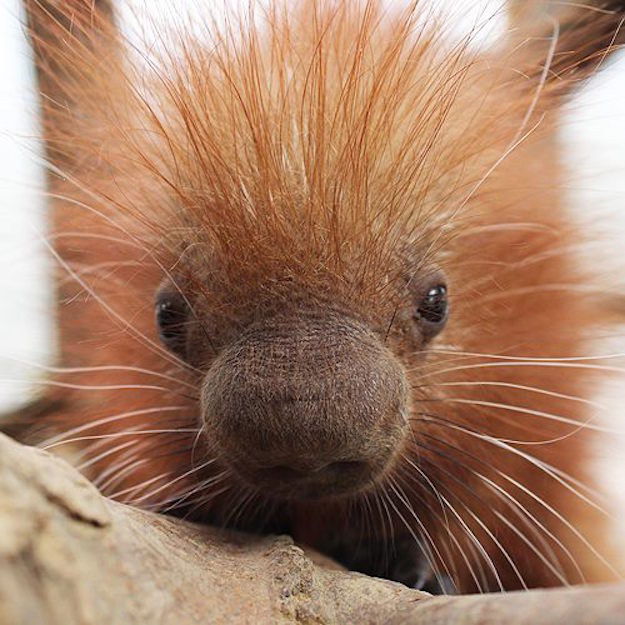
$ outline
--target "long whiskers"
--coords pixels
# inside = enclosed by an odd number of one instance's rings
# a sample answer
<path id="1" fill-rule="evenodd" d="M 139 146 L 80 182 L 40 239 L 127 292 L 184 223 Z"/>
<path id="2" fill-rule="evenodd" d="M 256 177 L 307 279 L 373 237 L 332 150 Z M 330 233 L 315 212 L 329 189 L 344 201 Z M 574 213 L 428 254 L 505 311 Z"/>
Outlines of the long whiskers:
<path id="1" fill-rule="evenodd" d="M 151 499 L 156 495 L 182 480 L 204 469 L 214 463 L 216 459 L 212 458 L 199 465 L 168 481 L 157 488 L 152 490 L 138 498 L 127 502 L 131 505 L 140 505 L 141 503 Z"/>
<path id="2" fill-rule="evenodd" d="M 81 374 L 109 372 L 138 373 L 174 382 L 178 385 L 184 386 L 194 391 L 199 391 L 198 385 L 190 383 L 184 380 L 169 374 L 139 367 L 124 365 L 113 365 L 91 366 L 76 367 L 64 366 L 66 367 L 45 365 L 21 359 L 11 358 L 2 355 L 2 360 L 7 360 L 52 374 Z"/>
<path id="3" fill-rule="evenodd" d="M 65 440 L 69 437 L 73 437 L 82 432 L 97 428 L 104 425 L 139 416 L 164 413 L 177 412 L 187 409 L 184 405 L 175 406 L 160 406 L 128 411 L 104 417 L 91 421 L 87 422 L 58 434 L 43 441 L 38 445 L 41 448 L 46 449 L 52 445 Z"/>
<path id="4" fill-rule="evenodd" d="M 392 491 L 418 525 L 420 533 L 425 539 L 425 543 L 415 537 L 414 529 L 407 528 L 413 538 L 417 543 L 430 565 L 441 588 L 446 588 L 440 571 L 437 562 L 441 563 L 449 579 L 453 579 L 453 576 L 448 567 L 446 562 L 427 528 L 416 512 L 400 486 L 392 477 L 387 478 Z M 406 521 L 393 504 L 392 499 L 388 497 L 389 503 L 400 517 L 405 526 Z M 423 550 L 427 547 L 427 551 Z"/>
<path id="5" fill-rule="evenodd" d="M 585 580 L 580 567 L 568 548 L 543 524 L 523 506 L 520 502 L 504 489 L 488 478 L 454 456 L 415 440 L 415 444 L 431 452 L 461 468 L 469 472 L 485 484 L 486 488 L 505 504 L 528 528 L 539 540 L 548 553 L 551 561 L 512 523 L 493 506 L 489 505 L 489 512 L 493 514 L 520 537 L 525 544 L 534 552 L 562 584 L 569 585 L 561 566 L 556 556 L 542 537 L 532 525 L 533 524 L 558 545 L 573 564 L 583 583 Z M 475 498 L 476 494 L 469 486 L 455 475 L 428 459 L 423 460 L 431 466 L 433 471 L 442 473 L 452 482 L 456 484 L 471 497 Z M 490 469 L 490 465 L 474 455 L 451 444 L 427 433 L 422 434 L 428 438 L 438 443 L 450 447 L 455 454 L 460 453 L 485 466 Z M 483 506 L 483 501 L 479 500 Z"/>
<path id="6" fill-rule="evenodd" d="M 522 458 L 551 477 L 566 489 L 586 503 L 608 517 L 612 518 L 610 514 L 604 510 L 597 504 L 579 492 L 552 471 L 547 463 L 541 462 L 532 456 L 514 448 L 491 437 L 473 431 L 435 416 L 422 414 L 415 420 L 435 423 L 454 430 L 462 432 L 509 452 Z M 620 574 L 615 568 L 589 541 L 581 532 L 568 521 L 550 504 L 538 496 L 529 488 L 510 476 L 497 469 L 492 468 L 497 474 L 533 499 L 564 524 L 605 567 L 614 575 L 620 579 Z"/>
<path id="7" fill-rule="evenodd" d="M 570 482 L 575 483 L 575 479 L 562 471 L 557 469 L 550 464 L 514 447 L 509 444 L 494 437 L 479 432 L 469 427 L 456 424 L 443 417 L 426 413 L 420 413 L 420 417 L 415 420 L 429 421 L 466 434 L 493 445 L 521 458 L 525 460 L 532 465 L 544 472 L 582 501 L 607 517 L 614 520 L 614 517 L 599 504 L 581 493 L 567 482 L 566 477 Z"/>
<path id="8" fill-rule="evenodd" d="M 89 440 L 93 440 L 114 439 L 127 436 L 142 436 L 157 434 L 197 434 L 197 428 L 180 428 L 174 429 L 170 428 L 168 429 L 159 429 L 137 430 L 133 429 L 117 432 L 104 434 L 90 435 L 62 440 L 47 446 L 43 449 L 48 450 L 66 444 L 77 443 Z"/>
<path id="9" fill-rule="evenodd" d="M 594 425 L 590 423 L 595 417 L 591 415 L 588 419 L 581 421 L 555 414 L 514 405 L 500 403 L 482 400 L 473 400 L 464 398 L 450 397 L 444 397 L 445 398 L 420 399 L 419 403 L 442 403 L 467 405 L 491 408 L 505 410 L 547 419 L 560 423 L 573 426 L 573 430 L 565 435 L 565 438 L 580 431 L 585 429 L 607 433 L 623 432 L 615 429 Z M 516 440 L 501 438 L 497 439 L 510 444 L 525 445 L 534 445 L 551 443 L 563 440 L 562 436 L 553 439 L 536 441 Z"/>

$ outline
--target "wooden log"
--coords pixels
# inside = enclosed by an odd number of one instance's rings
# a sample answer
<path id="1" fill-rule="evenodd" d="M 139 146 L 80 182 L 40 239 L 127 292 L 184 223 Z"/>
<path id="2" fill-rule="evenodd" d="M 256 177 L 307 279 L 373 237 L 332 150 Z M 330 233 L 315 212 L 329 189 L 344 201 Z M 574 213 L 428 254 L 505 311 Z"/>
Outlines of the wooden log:
<path id="1" fill-rule="evenodd" d="M 625 587 L 615 586 L 462 597 L 432 597 L 397 584 L 316 564 L 287 537 L 256 537 L 226 532 L 131 508 L 103 498 L 91 484 L 64 461 L 38 449 L 25 447 L 0 434 L 0 625 L 110 625 L 161 624 L 165 625 L 314 623 L 319 624 L 477 624 L 540 625 L 625 624 Z"/>

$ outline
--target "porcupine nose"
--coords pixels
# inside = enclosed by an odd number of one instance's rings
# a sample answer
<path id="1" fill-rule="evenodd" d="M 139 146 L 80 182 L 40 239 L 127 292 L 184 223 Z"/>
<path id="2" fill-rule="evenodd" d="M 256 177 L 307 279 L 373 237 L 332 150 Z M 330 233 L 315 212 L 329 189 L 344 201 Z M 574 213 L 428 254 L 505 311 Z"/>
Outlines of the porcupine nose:
<path id="1" fill-rule="evenodd" d="M 374 333 L 358 322 L 333 315 L 300 315 L 293 318 L 279 318 L 251 327 L 219 355 L 206 376 L 202 394 L 204 418 L 208 435 L 236 474 L 246 482 L 277 496 L 311 498 L 355 492 L 369 486 L 389 465 L 405 435 L 407 387 L 402 367 Z"/>

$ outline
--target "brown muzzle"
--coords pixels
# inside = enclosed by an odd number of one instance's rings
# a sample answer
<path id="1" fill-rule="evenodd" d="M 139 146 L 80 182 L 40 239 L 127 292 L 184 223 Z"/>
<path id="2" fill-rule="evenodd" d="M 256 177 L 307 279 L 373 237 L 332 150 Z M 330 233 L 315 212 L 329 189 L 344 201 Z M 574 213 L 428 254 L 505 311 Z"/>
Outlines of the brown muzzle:
<path id="1" fill-rule="evenodd" d="M 334 314 L 301 314 L 278 317 L 251 326 L 216 358 L 206 376 L 202 393 L 203 414 L 208 435 L 220 455 L 241 479 L 272 496 L 312 498 L 344 494 L 368 488 L 384 472 L 400 447 L 407 429 L 407 386 L 403 368 L 373 332 L 360 323 Z"/>

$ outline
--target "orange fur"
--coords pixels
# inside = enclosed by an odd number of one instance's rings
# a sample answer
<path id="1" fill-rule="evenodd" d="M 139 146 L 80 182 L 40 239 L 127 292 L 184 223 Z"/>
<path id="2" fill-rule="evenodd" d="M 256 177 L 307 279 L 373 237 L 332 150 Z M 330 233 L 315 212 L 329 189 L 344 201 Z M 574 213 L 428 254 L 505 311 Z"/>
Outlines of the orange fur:
<path id="1" fill-rule="evenodd" d="M 59 269 L 59 310 L 63 366 L 78 368 L 54 376 L 64 408 L 45 419 L 53 449 L 77 441 L 77 462 L 109 496 L 154 509 L 169 510 L 186 504 L 196 518 L 256 528 L 278 515 L 298 539 L 323 549 L 325 537 L 355 525 L 366 535 L 416 536 L 438 569 L 464 591 L 596 581 L 614 577 L 604 545 L 605 520 L 579 482 L 587 482 L 592 410 L 585 402 L 596 379 L 581 361 L 565 363 L 557 359 L 587 355 L 593 330 L 606 321 L 597 295 L 579 292 L 588 279 L 575 256 L 581 237 L 570 226 L 562 199 L 563 174 L 554 133 L 561 98 L 594 68 L 620 20 L 610 13 L 563 31 L 551 62 L 558 79 L 543 72 L 552 39 L 534 39 L 518 33 L 494 53 L 476 52 L 467 42 L 449 43 L 444 24 L 419 6 L 398 15 L 384 13 L 376 3 L 309 1 L 288 10 L 272 2 L 257 27 L 235 21 L 229 30 L 211 23 L 201 35 L 162 34 L 167 49 L 146 60 L 134 59 L 111 24 L 79 2 L 71 3 L 72 34 L 32 2 L 33 36 L 38 47 L 45 106 L 46 137 L 51 162 L 54 226 L 51 241 Z M 341 502 L 280 504 L 237 483 L 199 435 L 198 396 L 201 376 L 220 347 L 269 305 L 286 306 L 295 298 L 330 302 L 365 321 L 381 335 L 408 372 L 412 388 L 412 437 L 379 489 Z M 152 300 L 160 282 L 173 276 L 212 335 L 189 364 L 180 361 L 157 343 Z M 420 268 L 436 265 L 447 273 L 452 310 L 448 326 L 429 347 L 413 349 L 402 321 L 414 304 L 406 295 L 406 279 Z"/>

